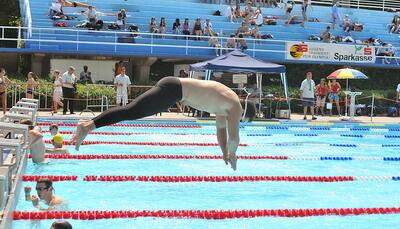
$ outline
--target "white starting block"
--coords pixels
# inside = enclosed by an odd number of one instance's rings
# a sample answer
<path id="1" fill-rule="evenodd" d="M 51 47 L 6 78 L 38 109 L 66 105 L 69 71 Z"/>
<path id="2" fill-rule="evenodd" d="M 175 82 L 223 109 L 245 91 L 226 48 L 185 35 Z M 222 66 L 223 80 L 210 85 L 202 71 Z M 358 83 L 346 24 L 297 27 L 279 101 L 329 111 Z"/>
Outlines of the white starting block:
<path id="1" fill-rule="evenodd" d="M 0 131 L 3 132 L 3 136 L 6 137 L 9 135 L 9 138 L 14 139 L 23 139 L 25 142 L 28 141 L 28 126 L 23 124 L 17 124 L 5 122 L 0 122 Z M 18 135 L 22 135 L 22 138 L 18 136 Z"/>
<path id="2" fill-rule="evenodd" d="M 356 108 L 355 107 L 355 97 L 362 94 L 362 92 L 357 92 L 345 91 L 346 97 L 349 96 L 350 96 L 349 116 L 345 116 L 341 119 L 344 121 L 352 121 L 356 120 L 354 118 Z"/>
<path id="3" fill-rule="evenodd" d="M 36 103 L 26 102 L 18 101 L 16 104 L 16 106 L 23 107 L 33 108 L 37 110 L 38 108 L 38 104 Z"/>
<path id="4" fill-rule="evenodd" d="M 22 141 L 19 139 L 10 139 L 0 138 L 0 165 L 1 167 L 4 163 L 3 158 L 3 150 L 7 149 L 14 150 L 15 154 L 16 152 L 17 164 L 19 161 L 19 157 L 22 149 L 21 148 L 22 144 L 23 146 L 23 141 Z"/>
<path id="5" fill-rule="evenodd" d="M 35 99 L 21 98 L 21 100 L 19 101 L 24 102 L 34 103 L 38 104 L 39 102 L 39 100 Z"/>
<path id="6" fill-rule="evenodd" d="M 14 123 L 18 123 L 22 120 L 24 119 L 28 119 L 32 120 L 33 124 L 36 121 L 34 116 L 32 115 L 21 114 L 11 113 L 9 112 L 4 115 L 3 120 L 5 122 Z"/>
<path id="7" fill-rule="evenodd" d="M 35 124 L 37 116 L 37 110 L 33 108 L 28 107 L 24 107 L 14 106 L 10 109 L 9 113 L 14 114 L 19 114 L 28 115 L 32 116 L 32 120 Z"/>

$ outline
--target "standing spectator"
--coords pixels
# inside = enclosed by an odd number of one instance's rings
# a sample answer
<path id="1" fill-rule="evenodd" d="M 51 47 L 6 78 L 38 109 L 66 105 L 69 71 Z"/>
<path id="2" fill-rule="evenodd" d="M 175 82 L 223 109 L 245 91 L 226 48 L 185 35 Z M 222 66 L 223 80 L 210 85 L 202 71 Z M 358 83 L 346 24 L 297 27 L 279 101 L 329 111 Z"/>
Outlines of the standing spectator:
<path id="1" fill-rule="evenodd" d="M 400 29 L 400 15 L 395 15 L 392 20 L 391 24 L 389 26 L 389 32 L 392 33 L 398 33 L 398 32 Z"/>
<path id="2" fill-rule="evenodd" d="M 316 101 L 316 110 L 315 112 L 317 116 L 320 111 L 321 115 L 324 115 L 324 109 L 326 98 L 327 97 L 329 88 L 328 87 L 326 83 L 326 79 L 324 78 L 323 77 L 320 81 L 320 84 L 317 85 L 315 89 L 317 98 Z"/>
<path id="3" fill-rule="evenodd" d="M 83 14 L 87 14 L 88 18 L 87 16 L 87 20 L 90 22 L 91 21 L 97 21 L 97 11 L 91 6 L 89 6 L 87 11 L 84 11 Z"/>
<path id="4" fill-rule="evenodd" d="M 333 31 L 335 29 L 336 21 L 340 20 L 339 12 L 338 11 L 338 7 L 339 3 L 338 2 L 334 2 L 332 6 L 331 17 L 332 15 L 332 27 Z"/>
<path id="5" fill-rule="evenodd" d="M 249 97 L 248 101 L 250 101 L 254 103 L 257 109 L 258 110 L 260 106 L 260 96 L 262 96 L 262 92 L 260 88 L 259 89 L 257 83 L 253 83 L 251 88 L 248 89 Z"/>
<path id="6" fill-rule="evenodd" d="M 307 113 L 307 108 L 309 108 L 312 116 L 312 120 L 315 120 L 316 118 L 314 115 L 314 96 L 315 92 L 314 91 L 315 87 L 315 83 L 312 79 L 312 72 L 307 72 L 306 75 L 306 79 L 302 81 L 300 89 L 300 98 L 304 107 L 303 111 L 304 115 L 304 120 L 308 119 L 306 118 Z"/>
<path id="7" fill-rule="evenodd" d="M 123 66 L 124 67 L 123 61 L 118 61 L 120 62 L 115 63 L 114 70 L 113 68 L 114 76 L 118 76 L 117 75 L 121 74 L 121 70 Z"/>
<path id="8" fill-rule="evenodd" d="M 182 31 L 184 35 L 190 35 L 190 28 L 189 19 L 187 18 L 186 17 L 183 25 L 183 31 Z"/>
<path id="9" fill-rule="evenodd" d="M 120 28 L 125 29 L 125 28 L 127 21 L 127 17 L 125 9 L 122 9 L 118 12 L 117 17 L 117 24 Z"/>
<path id="10" fill-rule="evenodd" d="M 53 73 L 54 81 L 53 87 L 54 85 L 53 94 L 53 113 L 57 113 L 58 107 L 59 106 L 63 106 L 63 103 L 61 102 L 62 92 L 62 79 L 60 75 L 60 71 L 59 70 L 55 70 Z"/>
<path id="11" fill-rule="evenodd" d="M 35 77 L 33 72 L 29 72 L 27 75 L 27 81 L 26 94 L 26 98 L 31 99 L 33 98 L 33 94 L 35 90 L 35 85 L 36 85 L 35 81 Z"/>
<path id="12" fill-rule="evenodd" d="M 237 22 L 236 9 L 233 5 L 230 5 L 230 12 L 228 16 L 229 19 L 231 23 L 234 23 L 234 19 L 235 21 L 236 22 Z"/>
<path id="13" fill-rule="evenodd" d="M 53 194 L 54 189 L 52 185 L 52 180 L 48 178 L 41 178 L 37 180 L 36 185 L 37 196 L 33 195 L 31 195 L 31 189 L 33 189 L 29 186 L 25 186 L 24 188 L 25 196 L 25 200 L 27 201 L 31 201 L 34 207 L 40 210 L 44 211 L 55 210 L 57 206 L 58 205 L 63 204 L 65 201 L 61 198 Z M 50 207 L 47 208 L 43 208 L 39 203 L 40 200 L 45 201 L 43 202 Z"/>
<path id="14" fill-rule="evenodd" d="M 74 73 L 75 72 L 75 68 L 73 66 L 69 66 L 67 73 L 66 71 L 62 76 L 62 92 L 64 97 L 63 106 L 63 114 L 66 115 L 67 109 L 68 105 L 69 106 L 70 114 L 75 114 L 74 111 L 74 106 L 75 90 L 74 86 L 76 82 L 76 77 Z"/>
<path id="15" fill-rule="evenodd" d="M 220 56 L 221 54 L 221 45 L 218 41 L 218 39 L 215 35 L 211 35 L 211 37 L 209 39 L 209 46 L 214 48 L 215 50 L 215 52 L 216 56 Z"/>
<path id="16" fill-rule="evenodd" d="M 91 76 L 91 72 L 88 71 L 88 66 L 84 65 L 86 66 L 83 66 L 83 70 L 80 74 L 79 82 L 80 81 L 82 83 L 93 83 L 92 80 Z"/>
<path id="17" fill-rule="evenodd" d="M 301 10 L 302 8 L 302 12 L 303 20 L 301 24 L 302 27 L 304 27 L 305 23 L 308 19 L 307 12 L 309 5 L 311 9 L 311 0 L 303 0 Z"/>
<path id="18" fill-rule="evenodd" d="M 326 43 L 330 43 L 331 41 L 331 37 L 330 26 L 327 26 L 325 31 L 322 33 L 321 37 L 323 42 Z"/>
<path id="19" fill-rule="evenodd" d="M 115 77 L 114 82 L 114 84 L 117 88 L 116 101 L 118 106 L 125 106 L 128 102 L 128 87 L 131 83 L 129 76 L 126 75 L 126 71 L 125 67 L 122 67 L 121 72 L 121 74 Z"/>
<path id="20" fill-rule="evenodd" d="M 159 28 L 159 33 L 164 34 L 166 33 L 166 24 L 165 19 L 163 16 L 160 21 Z M 161 37 L 164 38 L 164 36 Z"/>
<path id="21" fill-rule="evenodd" d="M 261 9 L 262 8 L 258 6 L 252 19 L 253 23 L 258 26 L 262 26 L 263 24 L 264 18 L 263 20 L 263 15 Z"/>
<path id="22" fill-rule="evenodd" d="M 0 68 L 0 93 L 2 108 L 4 114 L 6 113 L 7 105 L 7 94 L 6 90 L 7 88 L 7 84 L 11 83 L 11 82 L 5 74 L 6 74 L 6 70 L 4 68 Z"/>
<path id="23" fill-rule="evenodd" d="M 238 47 L 238 48 L 242 50 L 241 51 L 247 50 L 248 47 L 246 41 L 243 37 L 243 34 L 239 34 L 238 38 L 239 37 L 238 41 L 237 39 Z"/>
<path id="24" fill-rule="evenodd" d="M 289 24 L 290 20 L 291 22 L 292 17 L 291 12 L 293 11 L 295 4 L 295 2 L 293 1 L 291 1 L 290 4 L 288 4 L 286 8 L 285 13 L 287 20 L 286 19 L 285 24 Z"/>
<path id="25" fill-rule="evenodd" d="M 175 34 L 180 34 L 181 32 L 181 28 L 180 19 L 178 18 L 177 17 L 174 23 L 173 22 L 173 27 L 172 27 L 174 35 Z"/>
<path id="26" fill-rule="evenodd" d="M 63 220 L 59 220 L 54 222 L 53 222 L 50 229 L 73 229 L 71 224 L 68 222 Z"/>
<path id="27" fill-rule="evenodd" d="M 193 28 L 193 34 L 197 37 L 194 39 L 199 40 L 200 40 L 200 37 L 198 37 L 202 35 L 202 30 L 201 19 L 199 18 L 197 18 Z"/>
<path id="28" fill-rule="evenodd" d="M 330 115 L 332 115 L 333 106 L 333 102 L 335 102 L 337 110 L 339 116 L 341 115 L 339 102 L 340 100 L 339 93 L 340 95 L 341 85 L 334 79 L 333 79 L 329 86 L 329 93 L 328 100 L 329 98 L 331 105 L 332 103 L 332 108 L 330 111 Z"/>

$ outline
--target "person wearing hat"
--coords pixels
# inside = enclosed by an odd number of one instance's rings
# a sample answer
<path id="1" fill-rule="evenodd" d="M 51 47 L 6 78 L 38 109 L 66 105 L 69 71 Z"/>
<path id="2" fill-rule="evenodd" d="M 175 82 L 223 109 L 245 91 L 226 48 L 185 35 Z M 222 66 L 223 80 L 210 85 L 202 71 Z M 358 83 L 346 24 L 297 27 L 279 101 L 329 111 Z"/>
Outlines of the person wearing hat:
<path id="1" fill-rule="evenodd" d="M 315 87 L 315 83 L 312 79 L 312 72 L 307 72 L 306 75 L 306 79 L 302 81 L 300 89 L 300 98 L 302 102 L 304 109 L 303 108 L 304 118 L 302 119 L 306 120 L 307 108 L 309 108 L 312 116 L 312 120 L 318 119 L 314 116 L 314 101 Z"/>

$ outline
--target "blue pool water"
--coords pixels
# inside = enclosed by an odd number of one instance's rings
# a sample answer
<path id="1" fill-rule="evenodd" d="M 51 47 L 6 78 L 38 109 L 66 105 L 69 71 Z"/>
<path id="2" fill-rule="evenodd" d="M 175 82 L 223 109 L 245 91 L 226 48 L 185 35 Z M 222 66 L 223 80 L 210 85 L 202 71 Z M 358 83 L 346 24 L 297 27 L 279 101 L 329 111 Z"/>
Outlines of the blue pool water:
<path id="1" fill-rule="evenodd" d="M 238 160 L 238 171 L 233 171 L 220 160 L 194 159 L 147 159 L 87 160 L 49 159 L 49 165 L 34 165 L 30 160 L 25 171 L 25 175 L 80 175 L 79 181 L 54 182 L 56 194 L 69 201 L 66 210 L 174 210 L 191 209 L 195 210 L 212 209 L 228 210 L 233 209 L 282 209 L 396 207 L 400 205 L 400 181 L 361 181 L 324 183 L 310 182 L 225 182 L 217 183 L 201 182 L 179 183 L 127 182 L 86 182 L 81 179 L 84 175 L 146 175 L 150 176 L 163 175 L 192 176 L 389 176 L 399 176 L 400 161 L 359 160 L 343 161 L 300 160 Z M 295 123 L 287 123 L 279 125 L 258 123 L 243 125 L 240 132 L 241 142 L 250 145 L 239 147 L 237 154 L 245 156 L 298 156 L 371 157 L 397 157 L 400 147 L 381 147 L 388 144 L 400 144 L 400 138 L 385 138 L 385 135 L 398 136 L 400 132 L 396 131 L 400 126 L 392 125 L 381 126 L 339 125 L 311 125 Z M 388 215 L 336 216 L 325 216 L 298 218 L 277 218 L 269 217 L 217 220 L 144 218 L 128 219 L 86 220 L 69 220 L 75 228 L 249 228 L 396 228 L 400 219 L 400 214 Z M 197 143 L 217 143 L 216 136 L 203 134 L 215 134 L 214 123 L 169 122 L 142 121 L 138 122 L 125 122 L 131 124 L 172 125 L 196 125 L 202 128 L 117 127 L 102 127 L 95 132 L 103 132 L 146 133 L 127 135 L 88 135 L 86 141 Z M 68 146 L 72 154 L 154 155 L 220 155 L 220 149 L 216 146 L 166 146 L 114 145 L 101 144 L 82 146 L 79 152 Z M 53 220 L 17 220 L 13 222 L 13 228 L 49 228 Z M 23 192 L 18 198 L 17 211 L 36 211 L 31 203 L 24 201 Z M 358 147 L 348 147 L 334 146 L 329 144 L 353 144 Z M 60 131 L 74 131 L 76 127 L 60 127 Z M 23 185 L 35 186 L 35 182 L 23 182 Z M 50 133 L 45 133 L 45 139 L 50 139 Z M 65 140 L 69 139 L 72 135 L 64 134 Z M 184 133 L 188 135 L 174 135 L 170 133 Z M 340 136 L 344 134 L 357 136 Z M 284 127 L 280 129 L 274 128 L 279 126 Z"/>

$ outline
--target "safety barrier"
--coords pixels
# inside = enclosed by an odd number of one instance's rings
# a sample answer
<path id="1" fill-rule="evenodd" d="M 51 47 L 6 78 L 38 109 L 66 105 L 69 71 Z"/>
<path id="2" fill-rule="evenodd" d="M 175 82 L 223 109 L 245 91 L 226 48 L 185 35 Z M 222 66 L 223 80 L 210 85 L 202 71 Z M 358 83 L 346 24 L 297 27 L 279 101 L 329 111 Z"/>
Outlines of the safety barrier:
<path id="1" fill-rule="evenodd" d="M 315 216 L 336 215 L 340 216 L 357 215 L 390 214 L 400 214 L 400 208 L 397 207 L 387 208 L 337 208 L 315 209 L 283 209 L 261 210 L 167 210 L 149 211 L 145 210 L 139 211 L 128 211 L 124 210 L 120 211 L 60 211 L 34 212 L 14 211 L 13 216 L 15 220 L 29 220 L 52 219 L 65 219 L 88 220 L 108 219 L 117 218 L 157 217 L 166 218 L 189 218 L 212 219 L 252 218 L 257 217 L 306 217 Z"/>
<path id="2" fill-rule="evenodd" d="M 107 159 L 218 159 L 222 159 L 222 156 L 206 155 L 73 155 L 51 154 L 46 154 L 44 158 L 53 159 L 75 159 L 84 160 Z M 333 161 L 345 161 L 362 160 L 385 161 L 400 161 L 400 157 L 348 157 L 326 156 L 319 157 L 315 156 L 237 156 L 238 159 L 245 160 L 314 160 L 312 161 L 319 160 L 324 161 L 328 160 Z"/>

